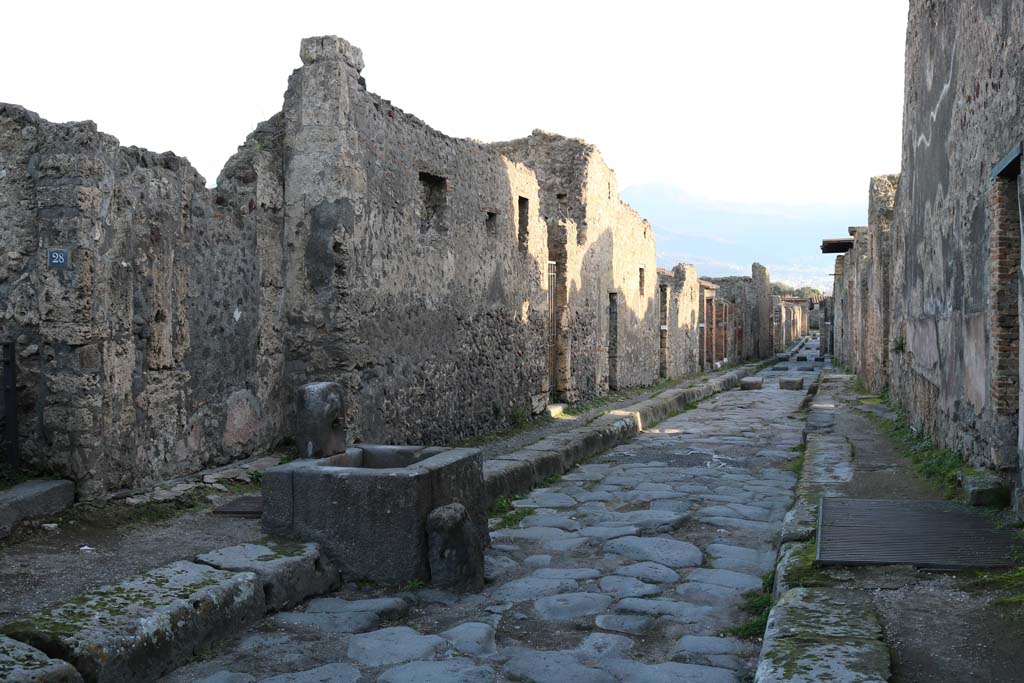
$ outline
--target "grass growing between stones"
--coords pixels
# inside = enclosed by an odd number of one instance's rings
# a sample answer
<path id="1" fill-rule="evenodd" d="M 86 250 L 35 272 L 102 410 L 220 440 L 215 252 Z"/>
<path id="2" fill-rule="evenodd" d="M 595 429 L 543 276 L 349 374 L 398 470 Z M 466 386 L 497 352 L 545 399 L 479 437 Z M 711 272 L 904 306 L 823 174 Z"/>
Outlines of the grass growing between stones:
<path id="1" fill-rule="evenodd" d="M 815 587 L 829 587 L 835 585 L 835 580 L 815 564 L 815 542 L 813 539 L 800 544 L 800 551 L 794 555 L 792 563 L 785 569 L 785 581 L 790 588 L 800 587 L 808 588 Z"/>
<path id="2" fill-rule="evenodd" d="M 502 496 L 497 499 L 488 516 L 501 518 L 496 528 L 512 528 L 516 526 L 525 518 L 535 512 L 535 508 L 525 507 L 517 508 L 512 505 L 512 499 Z"/>
<path id="3" fill-rule="evenodd" d="M 789 448 L 793 452 L 798 453 L 798 455 L 787 463 L 786 468 L 797 475 L 798 479 L 802 472 L 805 463 L 806 443 L 802 443 Z"/>
<path id="4" fill-rule="evenodd" d="M 772 604 L 771 595 L 772 585 L 774 581 L 774 571 L 762 577 L 762 588 L 744 593 L 740 609 L 747 615 L 747 619 L 743 623 L 725 630 L 725 634 L 746 640 L 755 640 L 759 641 L 763 638 Z"/>
<path id="5" fill-rule="evenodd" d="M 947 498 L 956 498 L 958 493 L 958 474 L 968 470 L 959 454 L 949 449 L 937 447 L 931 439 L 922 432 L 915 430 L 902 418 L 888 419 L 875 415 L 868 415 L 882 434 L 888 438 L 901 456 L 910 460 L 915 471 L 936 486 Z"/>

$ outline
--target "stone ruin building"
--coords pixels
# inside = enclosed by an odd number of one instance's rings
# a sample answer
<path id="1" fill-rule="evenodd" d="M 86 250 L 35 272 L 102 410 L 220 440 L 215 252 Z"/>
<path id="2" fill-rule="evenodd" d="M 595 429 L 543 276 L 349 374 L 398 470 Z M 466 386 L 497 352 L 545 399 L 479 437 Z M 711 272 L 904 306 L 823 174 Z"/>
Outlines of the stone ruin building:
<path id="1" fill-rule="evenodd" d="M 336 36 L 303 40 L 300 67 L 290 76 L 282 110 L 256 128 L 225 166 L 212 190 L 185 158 L 121 145 L 90 122 L 55 124 L 17 105 L 0 104 L 0 333 L 15 342 L 18 362 L 17 410 L 21 451 L 26 461 L 77 481 L 80 498 L 144 485 L 275 448 L 288 438 L 293 391 L 307 382 L 329 379 L 344 386 L 349 439 L 367 442 L 448 444 L 502 427 L 553 402 L 580 402 L 618 388 L 649 385 L 729 361 L 765 357 L 807 330 L 785 303 L 771 297 L 767 269 L 755 263 L 751 277 L 699 280 L 692 264 L 659 271 L 651 226 L 619 198 L 615 177 L 593 145 L 538 130 L 524 139 L 490 145 L 446 136 L 366 90 L 361 51 Z"/>
<path id="2" fill-rule="evenodd" d="M 940 3 L 911 0 L 909 16 L 901 173 L 870 179 L 868 225 L 849 229 L 849 236 L 823 242 L 822 252 L 836 254 L 834 293 L 834 339 L 836 356 L 874 391 L 886 388 L 914 422 L 946 447 L 960 451 L 970 466 L 995 472 L 1014 488 L 1014 508 L 1024 512 L 1020 410 L 1020 228 L 1021 156 L 1024 123 L 1021 119 L 1024 34 L 1019 30 L 1024 4 L 1021 0 L 1002 3 Z"/>

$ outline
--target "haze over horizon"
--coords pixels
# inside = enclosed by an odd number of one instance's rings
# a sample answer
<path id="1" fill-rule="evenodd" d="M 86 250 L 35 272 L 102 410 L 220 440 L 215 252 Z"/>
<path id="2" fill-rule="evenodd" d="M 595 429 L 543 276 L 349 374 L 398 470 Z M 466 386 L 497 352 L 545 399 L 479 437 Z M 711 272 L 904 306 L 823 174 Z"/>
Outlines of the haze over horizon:
<path id="1" fill-rule="evenodd" d="M 684 1 L 670 8 L 642 0 L 630 4 L 628 13 L 613 2 L 520 3 L 496 12 L 469 2 L 450 3 L 441 22 L 435 5 L 412 3 L 385 6 L 299 1 L 282 13 L 268 2 L 229 6 L 184 0 L 173 7 L 142 8 L 131 3 L 18 5 L 5 10 L 10 26 L 46 25 L 48 40 L 42 49 L 31 31 L 11 32 L 0 45 L 0 58 L 19 67 L 0 72 L 0 101 L 19 104 L 53 121 L 90 119 L 123 143 L 186 156 L 212 185 L 226 160 L 257 124 L 279 111 L 289 72 L 299 66 L 298 47 L 301 37 L 337 33 L 363 50 L 368 88 L 448 135 L 491 141 L 523 137 L 537 127 L 594 143 L 617 174 L 622 196 L 653 224 L 662 267 L 690 261 L 703 276 L 748 274 L 752 260 L 765 264 L 776 281 L 829 289 L 833 259 L 817 252 L 819 239 L 845 235 L 847 226 L 865 223 L 868 180 L 872 175 L 899 172 L 907 0 L 866 0 L 850 5 L 797 0 L 780 5 L 744 0 L 724 6 Z"/>

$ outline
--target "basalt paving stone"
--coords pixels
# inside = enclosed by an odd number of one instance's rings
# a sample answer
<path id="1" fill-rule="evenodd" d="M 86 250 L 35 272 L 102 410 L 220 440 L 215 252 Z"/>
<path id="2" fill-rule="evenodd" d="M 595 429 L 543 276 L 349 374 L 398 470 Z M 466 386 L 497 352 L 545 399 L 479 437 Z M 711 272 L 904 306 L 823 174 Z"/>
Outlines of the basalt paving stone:
<path id="1" fill-rule="evenodd" d="M 388 670 L 377 679 L 381 683 L 493 683 L 495 679 L 495 672 L 491 667 L 478 665 L 471 659 L 456 658 L 443 661 L 431 661 L 411 662 Z"/>
<path id="2" fill-rule="evenodd" d="M 515 506 L 536 509 L 514 528 L 495 530 L 486 558 L 488 585 L 482 594 L 459 595 L 426 590 L 400 592 L 411 605 L 406 615 L 380 616 L 369 633 L 346 635 L 313 626 L 275 631 L 281 641 L 272 652 L 286 654 L 288 665 L 273 665 L 271 671 L 312 669 L 334 659 L 360 669 L 362 682 L 449 681 L 524 681 L 574 683 L 726 682 L 748 674 L 754 647 L 733 652 L 716 637 L 746 617 L 739 609 L 745 590 L 757 585 L 773 565 L 781 517 L 794 496 L 795 475 L 784 468 L 797 454 L 789 449 L 802 441 L 803 419 L 791 419 L 805 395 L 777 389 L 775 381 L 762 391 L 721 393 L 566 474 L 562 480 L 515 502 Z M 260 673 L 240 664 L 250 661 L 230 647 L 232 656 L 222 653 L 178 671 L 166 683 L 187 683 L 219 671 Z M 389 595 L 384 589 L 346 585 L 338 595 L 344 600 Z M 390 632 L 381 625 L 412 627 L 398 633 L 402 648 L 365 639 Z M 307 605 L 303 618 L 375 613 L 369 612 L 312 612 Z"/>
<path id="3" fill-rule="evenodd" d="M 317 668 L 299 672 L 283 674 L 260 680 L 260 683 L 357 683 L 360 679 L 360 672 L 354 667 L 348 664 L 332 663 Z"/>
<path id="4" fill-rule="evenodd" d="M 625 576 L 612 575 L 602 578 L 599 583 L 599 586 L 602 591 L 610 595 L 618 598 L 637 597 L 641 597 L 653 595 L 660 593 L 662 589 L 657 586 L 644 582 L 636 578 Z"/>
<path id="5" fill-rule="evenodd" d="M 653 562 L 639 562 L 639 563 L 623 566 L 616 569 L 616 573 L 623 576 L 632 577 L 656 583 L 675 583 L 679 581 L 680 577 L 678 573 L 666 566 Z"/>
<path id="6" fill-rule="evenodd" d="M 546 621 L 563 621 L 575 619 L 583 616 L 594 615 L 606 610 L 612 602 L 612 596 L 596 593 L 564 593 L 538 599 L 534 604 L 534 608 L 539 616 Z"/>
<path id="7" fill-rule="evenodd" d="M 512 680 L 533 683 L 616 683 L 616 679 L 608 672 L 582 665 L 573 653 L 559 652 L 526 651 L 513 655 L 504 666 L 504 673 Z"/>
<path id="8" fill-rule="evenodd" d="M 605 630 L 614 631 L 636 635 L 643 635 L 649 632 L 655 622 L 654 618 L 638 615 L 608 614 L 596 616 L 595 623 L 597 627 Z"/>

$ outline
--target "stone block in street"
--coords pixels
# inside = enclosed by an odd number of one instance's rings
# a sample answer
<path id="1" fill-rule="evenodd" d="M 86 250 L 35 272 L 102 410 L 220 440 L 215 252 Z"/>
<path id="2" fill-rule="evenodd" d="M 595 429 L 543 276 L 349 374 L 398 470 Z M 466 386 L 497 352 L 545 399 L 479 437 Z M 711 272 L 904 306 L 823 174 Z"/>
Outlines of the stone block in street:
<path id="1" fill-rule="evenodd" d="M 340 575 L 329 560 L 321 555 L 319 547 L 313 543 L 305 544 L 269 541 L 265 544 L 244 544 L 220 549 L 199 555 L 196 562 L 227 571 L 255 573 L 262 584 L 267 610 L 278 611 L 297 604 L 310 597 L 323 594 L 335 589 L 340 585 Z"/>
<path id="2" fill-rule="evenodd" d="M 804 385 L 804 377 L 779 377 L 779 388 L 785 390 L 802 390 Z"/>
<path id="3" fill-rule="evenodd" d="M 750 376 L 743 378 L 740 382 L 740 388 L 743 390 L 757 390 L 762 388 L 763 384 L 763 378 L 759 376 Z"/>
<path id="4" fill-rule="evenodd" d="M 0 626 L 0 631 L 13 638 L 44 649 L 52 655 L 71 663 L 87 680 L 105 683 L 143 683 L 154 680 L 190 659 L 197 650 L 213 640 L 234 631 L 264 615 L 264 592 L 256 575 L 250 572 L 232 573 L 189 562 L 177 562 L 114 585 L 95 589 L 73 600 Z"/>

